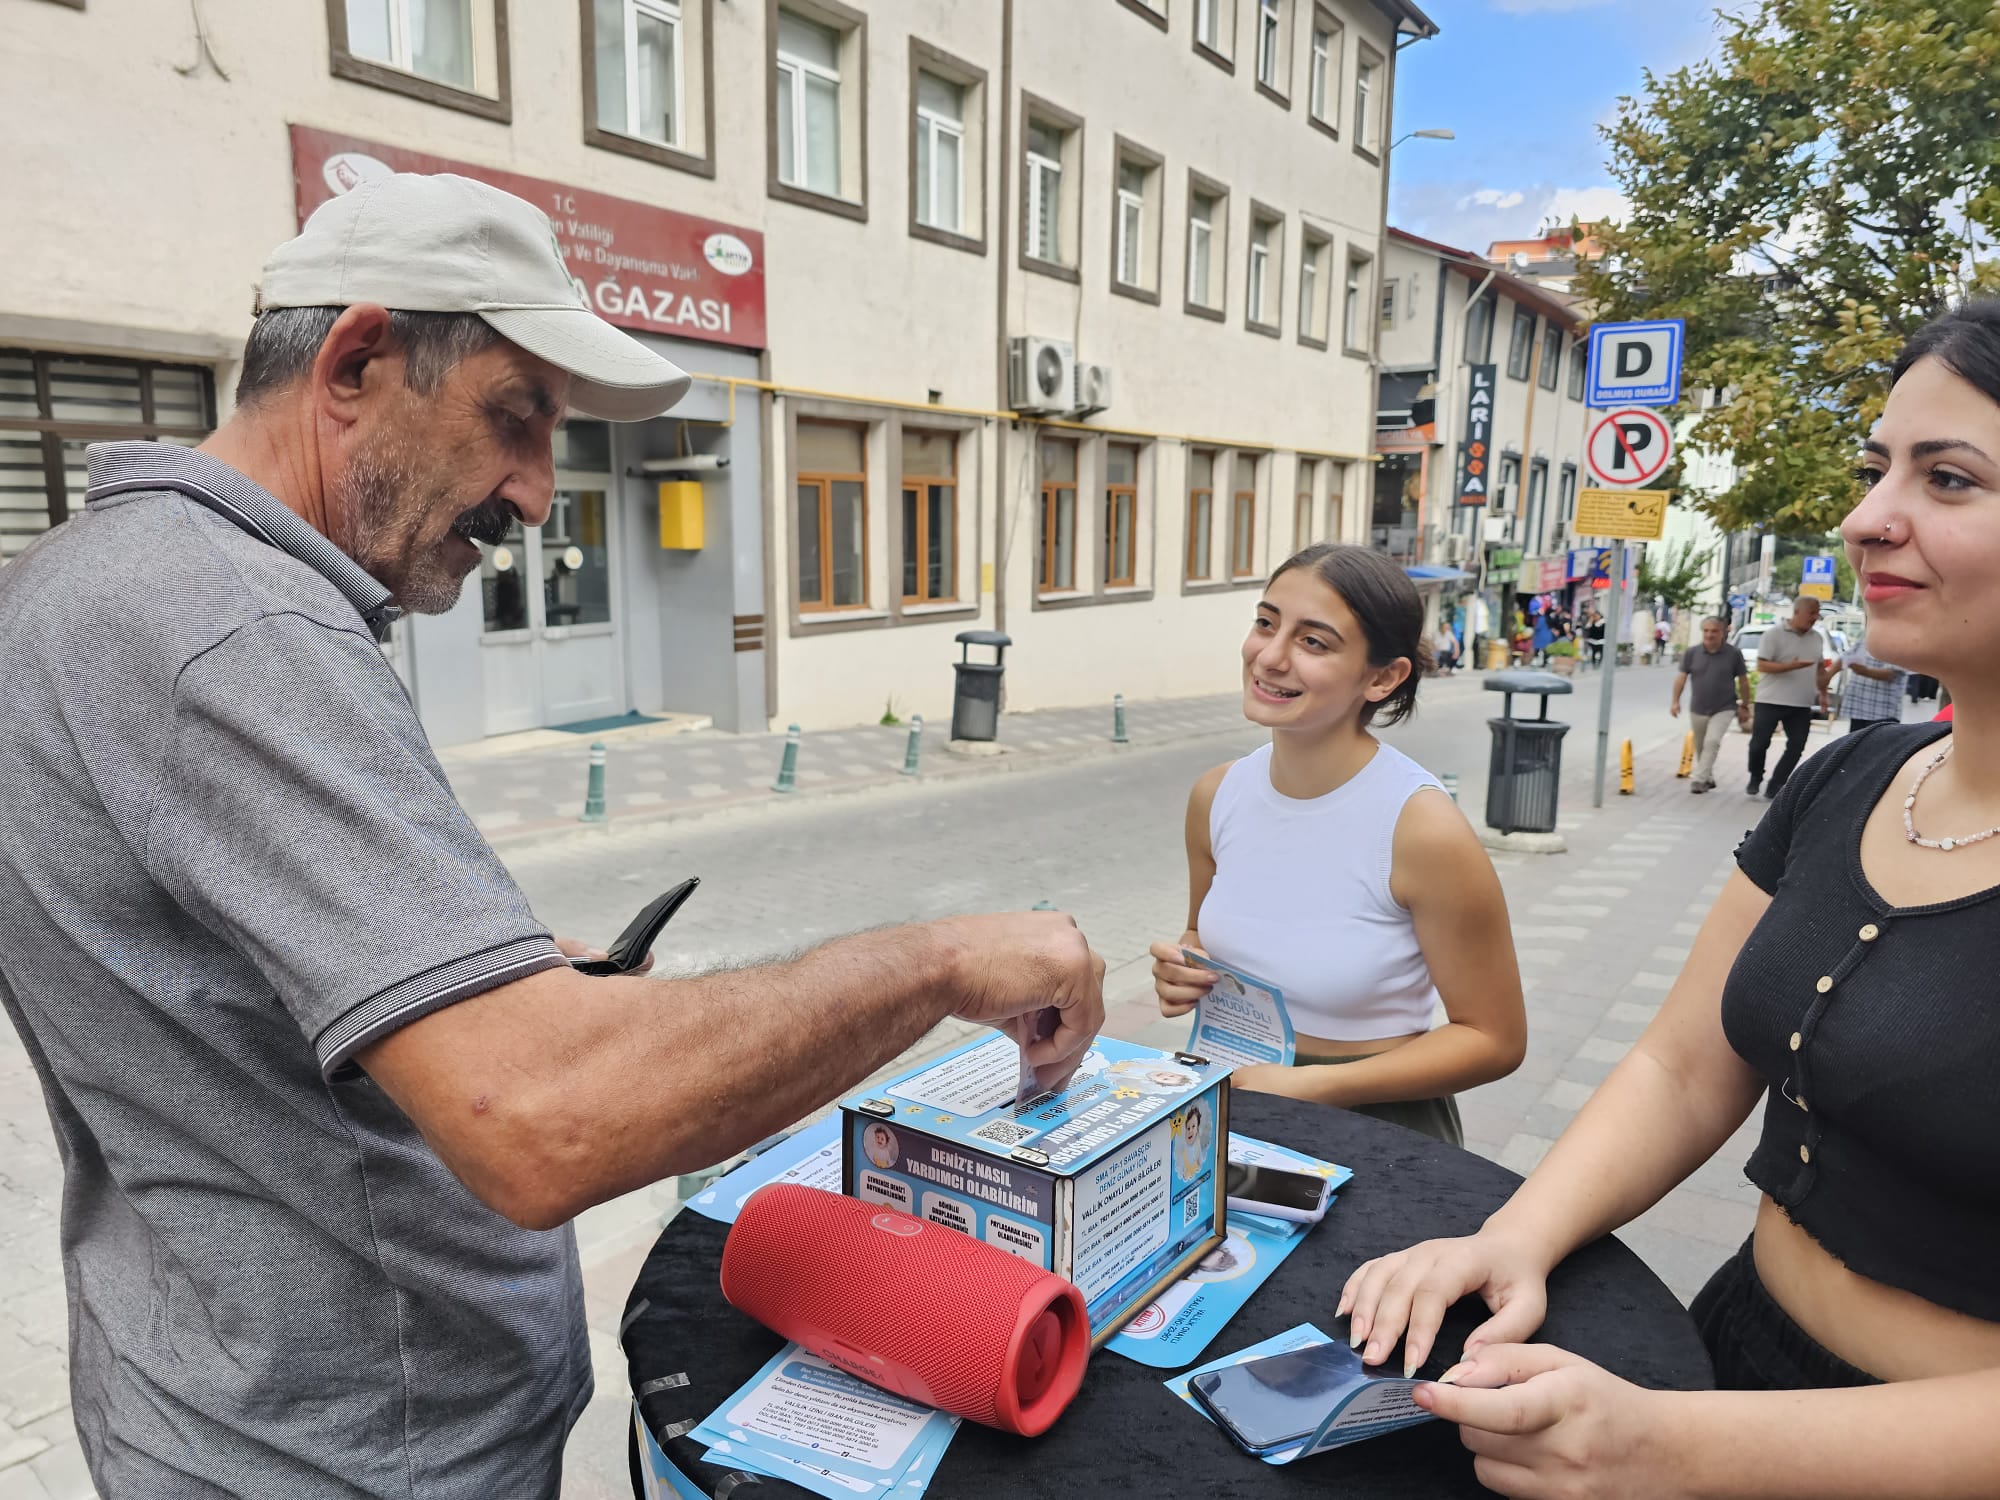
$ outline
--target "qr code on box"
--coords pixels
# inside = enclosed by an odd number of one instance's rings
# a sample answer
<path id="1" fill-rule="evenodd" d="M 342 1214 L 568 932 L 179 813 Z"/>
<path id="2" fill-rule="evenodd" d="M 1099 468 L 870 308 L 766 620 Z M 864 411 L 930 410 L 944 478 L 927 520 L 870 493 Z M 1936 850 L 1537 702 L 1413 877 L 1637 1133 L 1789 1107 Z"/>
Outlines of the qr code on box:
<path id="1" fill-rule="evenodd" d="M 996 1119 L 971 1132 L 971 1137 L 1005 1147 L 1015 1147 L 1041 1133 L 1009 1119 Z"/>
<path id="2" fill-rule="evenodd" d="M 1184 1199 L 1182 1211 L 1183 1227 L 1191 1226 L 1198 1218 L 1200 1206 L 1200 1195 L 1196 1192 L 1189 1192 Z"/>

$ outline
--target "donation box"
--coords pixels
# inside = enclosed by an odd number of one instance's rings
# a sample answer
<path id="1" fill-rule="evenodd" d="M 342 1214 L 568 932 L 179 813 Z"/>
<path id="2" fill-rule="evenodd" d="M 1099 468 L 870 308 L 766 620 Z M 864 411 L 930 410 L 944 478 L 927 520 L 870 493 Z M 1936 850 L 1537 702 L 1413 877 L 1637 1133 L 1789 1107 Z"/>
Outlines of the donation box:
<path id="1" fill-rule="evenodd" d="M 1017 1104 L 1019 1048 L 1005 1035 L 972 1041 L 942 1058 L 842 1102 L 842 1189 L 847 1195 L 965 1232 L 1074 1282 L 1086 1301 L 1093 1343 L 1100 1343 L 1224 1238 L 1226 1199 L 1216 1167 L 1228 1129 L 1228 1066 L 1100 1037 L 1068 1085 Z"/>

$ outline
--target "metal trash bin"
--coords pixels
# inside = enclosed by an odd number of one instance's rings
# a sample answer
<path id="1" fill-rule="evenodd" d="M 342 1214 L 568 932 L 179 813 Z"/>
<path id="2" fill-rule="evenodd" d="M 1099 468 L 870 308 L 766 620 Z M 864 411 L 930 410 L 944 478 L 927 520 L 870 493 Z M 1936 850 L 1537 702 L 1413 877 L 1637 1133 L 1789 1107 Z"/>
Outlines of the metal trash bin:
<path id="1" fill-rule="evenodd" d="M 951 730 L 951 740 L 990 742 L 996 739 L 1004 670 L 1004 650 L 1012 644 L 1008 635 L 992 631 L 974 630 L 960 633 L 955 638 L 962 648 L 961 660 L 954 664 L 956 678 Z M 994 648 L 993 662 L 975 662 L 969 659 L 970 648 L 975 645 Z"/>
<path id="2" fill-rule="evenodd" d="M 1486 825 L 1502 833 L 1521 832 L 1552 833 L 1556 829 L 1562 739 L 1570 725 L 1548 719 L 1548 696 L 1574 692 L 1571 680 L 1550 672 L 1522 669 L 1496 672 L 1484 678 L 1484 689 L 1504 694 L 1502 716 L 1488 720 L 1492 735 L 1486 808 Z M 1540 718 L 1533 720 L 1516 719 L 1512 714 L 1512 698 L 1516 693 L 1537 695 L 1541 702 Z"/>

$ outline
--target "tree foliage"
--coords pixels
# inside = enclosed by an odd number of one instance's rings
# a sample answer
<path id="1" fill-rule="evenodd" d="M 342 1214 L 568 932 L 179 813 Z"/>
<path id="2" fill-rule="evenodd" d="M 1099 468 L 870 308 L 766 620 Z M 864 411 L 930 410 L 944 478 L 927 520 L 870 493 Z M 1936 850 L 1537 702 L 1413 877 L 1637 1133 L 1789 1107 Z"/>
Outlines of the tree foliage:
<path id="1" fill-rule="evenodd" d="M 1643 96 L 1623 100 L 1616 123 L 1606 127 L 1610 169 L 1633 205 L 1626 223 L 1604 232 L 1609 254 L 1581 279 L 1602 320 L 1684 317 L 1688 325 L 1683 390 L 1726 389 L 1730 399 L 1702 415 L 1690 438 L 1706 450 L 1733 454 L 1741 475 L 1731 490 L 1700 502 L 1727 529 L 1761 522 L 1787 535 L 1829 531 L 1859 495 L 1851 470 L 1856 447 L 1882 409 L 1888 368 L 1902 342 L 1925 322 L 1971 292 L 2000 290 L 2000 269 L 1988 258 L 2000 229 L 2000 8 L 1993 0 L 1756 0 L 1734 16 L 1718 16 L 1720 46 L 1713 60 L 1647 79 Z"/>
<path id="2" fill-rule="evenodd" d="M 1637 593 L 1641 598 L 1657 597 L 1677 611 L 1692 609 L 1705 602 L 1703 581 L 1713 549 L 1697 551 L 1693 542 L 1686 542 L 1669 550 L 1663 550 L 1659 562 L 1655 563 L 1654 548 L 1649 547 L 1641 560 L 1637 580 Z"/>

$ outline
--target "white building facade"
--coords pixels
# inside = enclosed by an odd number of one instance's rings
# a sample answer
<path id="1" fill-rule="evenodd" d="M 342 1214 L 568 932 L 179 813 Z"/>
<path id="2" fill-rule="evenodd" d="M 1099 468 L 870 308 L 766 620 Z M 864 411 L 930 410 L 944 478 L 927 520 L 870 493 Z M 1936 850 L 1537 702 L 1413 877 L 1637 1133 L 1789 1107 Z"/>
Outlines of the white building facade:
<path id="1" fill-rule="evenodd" d="M 693 393 L 667 418 L 623 428 L 572 420 L 558 439 L 558 502 L 549 526 L 494 547 L 452 613 L 401 623 L 392 649 L 435 743 L 660 710 L 706 714 L 728 730 L 948 712 L 959 631 L 1007 632 L 1010 708 L 1227 690 L 1255 587 L 1298 544 L 1369 537 L 1390 103 L 1400 47 L 1435 30 L 1407 0 L 911 0 L 867 7 L 831 0 L 207 0 L 196 10 L 119 0 L 15 0 L 0 76 L 18 126 L 10 172 L 17 211 L 0 230 L 0 560 L 81 505 L 83 445 L 125 435 L 197 442 L 227 411 L 260 263 L 317 204 L 382 170 L 454 170 L 496 182 L 545 206 L 580 288 L 599 310 L 697 375 Z"/>

